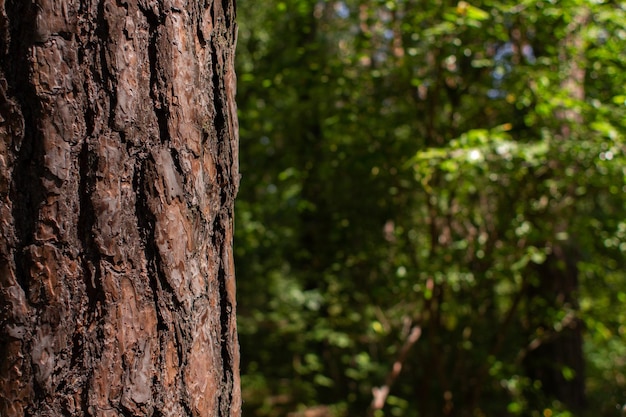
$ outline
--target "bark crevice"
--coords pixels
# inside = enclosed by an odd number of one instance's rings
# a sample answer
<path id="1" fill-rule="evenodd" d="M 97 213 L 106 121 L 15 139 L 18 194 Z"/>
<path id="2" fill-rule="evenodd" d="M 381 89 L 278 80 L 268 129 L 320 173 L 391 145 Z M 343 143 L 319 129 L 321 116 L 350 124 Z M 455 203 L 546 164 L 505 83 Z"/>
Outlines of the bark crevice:
<path id="1" fill-rule="evenodd" d="M 179 304 L 174 294 L 174 290 L 167 280 L 163 267 L 158 248 L 155 242 L 156 217 L 151 208 L 149 202 L 153 199 L 152 192 L 148 189 L 151 185 L 146 173 L 154 167 L 154 161 L 149 157 L 140 163 L 140 167 L 133 180 L 133 184 L 135 195 L 135 211 L 138 224 L 137 224 L 146 262 L 147 272 L 155 303 L 156 306 L 158 329 L 171 330 L 169 325 L 163 316 L 162 311 L 164 309 L 172 310 L 178 308 Z M 163 297 L 166 293 L 170 295 L 166 301 Z"/>
<path id="2" fill-rule="evenodd" d="M 99 39 L 97 51 L 99 56 L 99 64 L 98 68 L 100 71 L 95 73 L 102 76 L 99 85 L 107 96 L 108 100 L 108 113 L 106 122 L 108 127 L 116 131 L 123 130 L 116 127 L 115 118 L 115 109 L 117 106 L 117 100 L 116 87 L 117 81 L 115 75 L 110 71 L 109 66 L 111 63 L 107 56 L 109 49 L 103 46 L 107 46 L 111 45 L 110 32 L 110 28 L 105 9 L 107 2 L 98 2 L 95 34 Z"/>
<path id="3" fill-rule="evenodd" d="M 150 95 L 153 105 L 153 110 L 157 120 L 160 143 L 166 143 L 171 140 L 169 130 L 169 117 L 170 117 L 168 104 L 164 96 L 163 91 L 167 89 L 166 84 L 162 79 L 162 69 L 159 60 L 159 52 L 158 43 L 160 39 L 160 30 L 163 26 L 160 18 L 150 11 L 144 14 L 149 25 L 148 56 L 150 72 Z"/>
<path id="4" fill-rule="evenodd" d="M 231 325 L 231 316 L 233 309 L 229 299 L 229 294 L 226 286 L 226 282 L 228 275 L 225 270 L 225 261 L 223 252 L 220 257 L 221 260 L 218 272 L 220 303 L 221 347 L 221 357 L 223 369 L 222 378 L 221 394 L 219 398 L 219 417 L 227 417 L 232 404 L 233 380 L 233 368 L 232 359 L 229 347 Z"/>
<path id="5" fill-rule="evenodd" d="M 6 79 L 6 95 L 11 97 L 20 114 L 13 114 L 13 119 L 20 118 L 23 127 L 20 138 L 13 138 L 20 143 L 14 145 L 16 153 L 9 185 L 9 197 L 13 203 L 12 214 L 15 230 L 15 247 L 13 252 L 16 280 L 28 296 L 30 268 L 26 255 L 28 246 L 34 243 L 33 235 L 40 203 L 44 200 L 46 193 L 41 180 L 42 173 L 42 153 L 37 141 L 38 99 L 34 88 L 29 78 L 31 71 L 30 66 L 31 46 L 34 42 L 34 34 L 27 29 L 33 27 L 36 17 L 33 5 L 28 2 L 16 2 L 4 2 L 6 17 L 6 31 L 8 35 L 3 48 L 7 53 L 1 61 L 0 68 Z M 21 88 L 11 88 L 17 85 Z"/>
<path id="6" fill-rule="evenodd" d="M 78 238 L 82 247 L 81 257 L 82 265 L 82 274 L 86 292 L 88 312 L 93 318 L 97 317 L 98 303 L 104 303 L 104 291 L 102 287 L 100 264 L 102 258 L 94 238 L 94 232 L 97 216 L 91 197 L 96 185 L 94 174 L 97 168 L 97 162 L 93 154 L 90 150 L 89 140 L 84 140 L 79 156 L 79 203 L 78 226 Z"/>

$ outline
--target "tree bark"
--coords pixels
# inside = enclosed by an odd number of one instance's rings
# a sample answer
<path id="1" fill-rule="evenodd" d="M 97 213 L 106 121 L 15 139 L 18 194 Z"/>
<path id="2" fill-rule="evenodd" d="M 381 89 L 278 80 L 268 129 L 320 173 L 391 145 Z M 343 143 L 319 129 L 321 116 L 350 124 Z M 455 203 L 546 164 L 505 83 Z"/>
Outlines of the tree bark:
<path id="1" fill-rule="evenodd" d="M 239 181 L 234 59 L 236 31 L 234 0 L 0 0 L 0 358 L 0 416 L 240 416 L 239 359 L 235 317 L 235 289 L 232 247 L 233 231 L 233 204 Z"/>

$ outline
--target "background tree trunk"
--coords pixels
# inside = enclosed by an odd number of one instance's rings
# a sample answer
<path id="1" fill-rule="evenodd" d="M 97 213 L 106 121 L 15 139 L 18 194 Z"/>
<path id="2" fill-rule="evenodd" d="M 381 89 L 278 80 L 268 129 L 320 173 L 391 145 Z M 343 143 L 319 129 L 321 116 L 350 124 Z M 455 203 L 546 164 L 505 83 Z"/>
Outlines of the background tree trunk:
<path id="1" fill-rule="evenodd" d="M 238 185 L 237 125 L 235 105 L 234 47 L 236 30 L 234 0 L 0 0 L 0 379 L 0 415 L 4 417 L 29 415 L 158 416 L 236 416 L 240 415 L 239 366 L 235 316 L 235 291 L 232 249 L 234 199 Z"/>
<path id="2" fill-rule="evenodd" d="M 587 405 L 585 381 L 585 360 L 583 348 L 583 321 L 579 316 L 579 271 L 577 265 L 581 258 L 575 239 L 571 237 L 568 242 L 555 241 L 552 245 L 552 253 L 543 265 L 538 266 L 539 285 L 534 297 L 543 302 L 539 305 L 561 311 L 571 310 L 575 317 L 544 342 L 535 351 L 531 352 L 526 362 L 529 367 L 529 375 L 534 379 L 541 380 L 544 392 L 562 402 L 573 412 L 581 413 Z M 575 13 L 566 29 L 566 33 L 559 46 L 561 64 L 565 75 L 561 83 L 561 88 L 571 100 L 582 104 L 585 96 L 585 30 L 590 21 L 590 11 L 585 7 L 580 7 Z M 560 132 L 555 136 L 558 141 L 580 141 L 577 127 L 585 122 L 577 105 L 566 107 L 556 113 L 556 119 L 560 124 Z M 571 219 L 578 214 L 562 211 L 554 214 L 556 232 L 570 236 L 575 235 L 569 231 Z M 571 186 L 567 191 L 572 199 L 578 198 Z M 554 323 L 542 323 L 539 327 L 552 328 Z"/>

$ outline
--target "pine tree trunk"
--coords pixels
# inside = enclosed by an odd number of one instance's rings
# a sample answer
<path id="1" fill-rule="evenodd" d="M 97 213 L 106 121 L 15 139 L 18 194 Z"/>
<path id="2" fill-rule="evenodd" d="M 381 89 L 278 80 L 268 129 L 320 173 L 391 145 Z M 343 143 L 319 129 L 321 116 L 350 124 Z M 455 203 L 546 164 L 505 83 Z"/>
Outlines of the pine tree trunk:
<path id="1" fill-rule="evenodd" d="M 232 248 L 233 228 L 233 204 L 238 184 L 234 59 L 236 25 L 233 0 L 0 0 L 0 359 L 0 416 L 236 416 L 240 415 L 239 364 L 235 317 L 235 290 Z"/>

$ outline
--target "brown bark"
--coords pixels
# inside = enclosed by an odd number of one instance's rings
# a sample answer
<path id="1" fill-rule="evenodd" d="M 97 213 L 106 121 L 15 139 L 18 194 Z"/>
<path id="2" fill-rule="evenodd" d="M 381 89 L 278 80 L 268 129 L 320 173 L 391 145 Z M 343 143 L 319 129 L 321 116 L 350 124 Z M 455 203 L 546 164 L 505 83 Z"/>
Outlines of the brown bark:
<path id="1" fill-rule="evenodd" d="M 240 412 L 238 344 L 236 334 L 232 212 L 238 181 L 234 66 L 235 22 L 234 0 L 0 0 L 0 358 L 0 415 L 4 417 L 32 415 L 45 416 L 238 416 Z"/>

